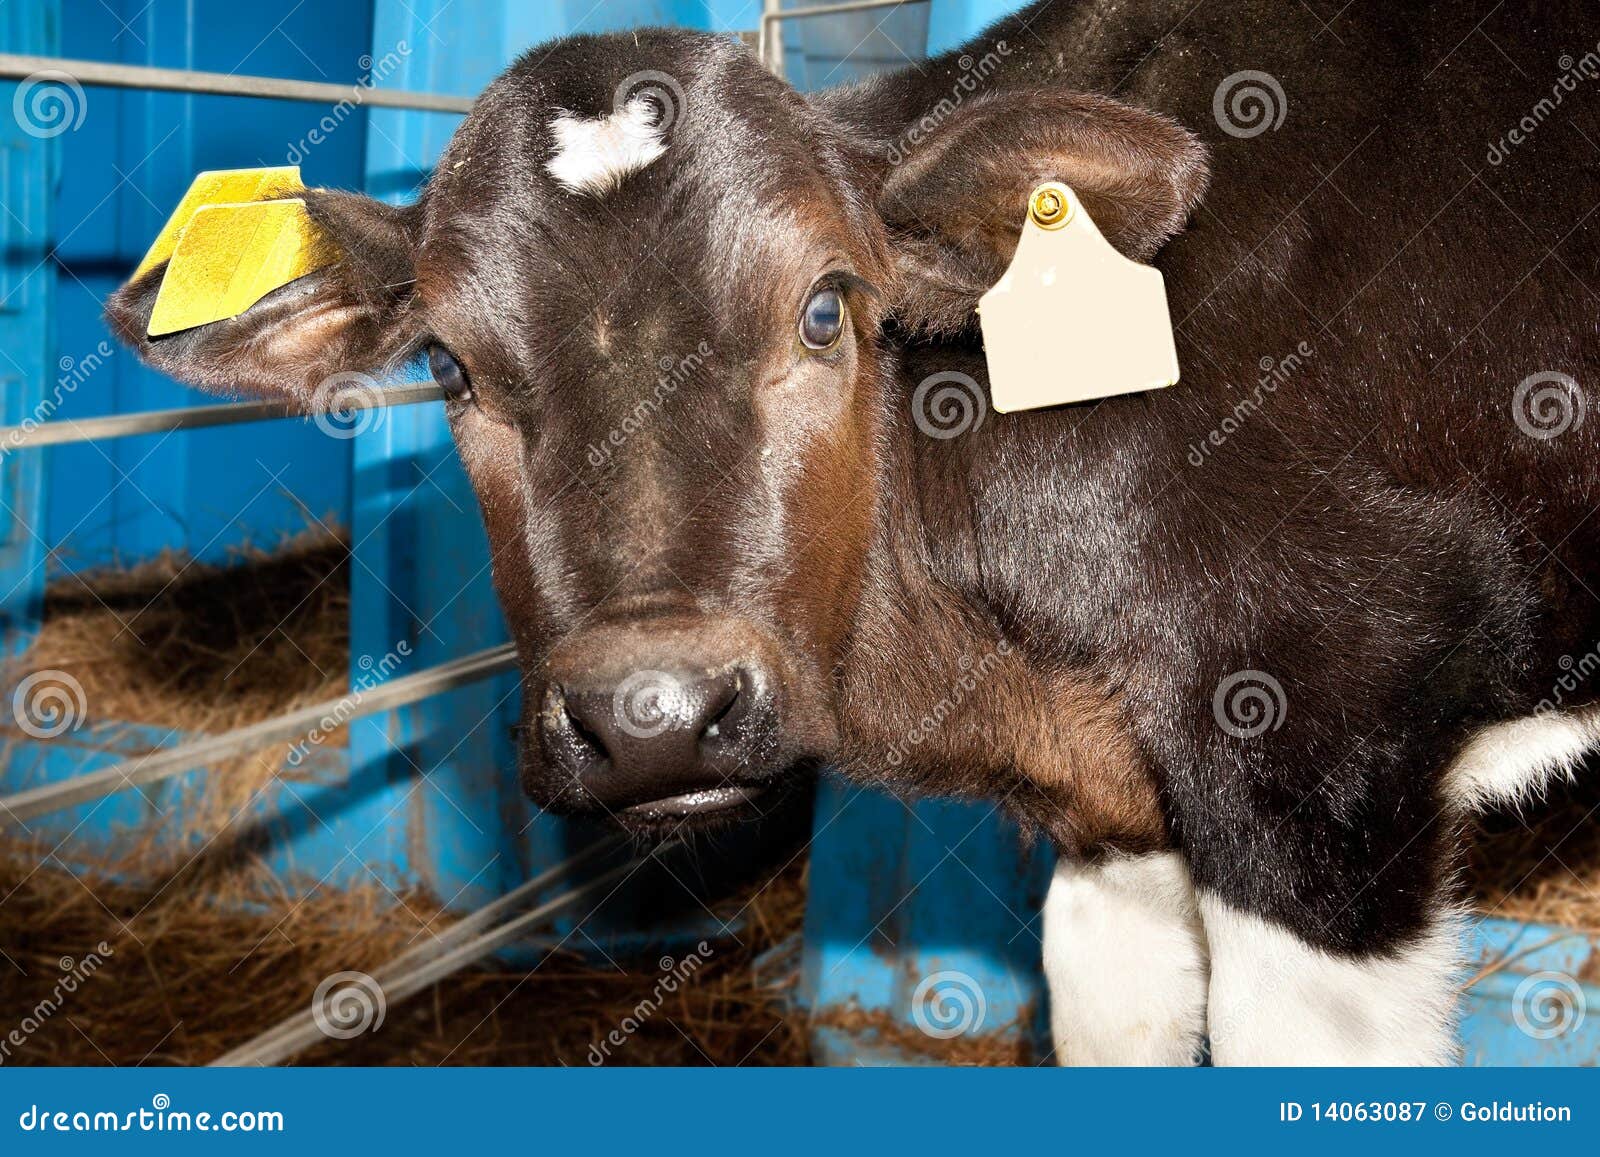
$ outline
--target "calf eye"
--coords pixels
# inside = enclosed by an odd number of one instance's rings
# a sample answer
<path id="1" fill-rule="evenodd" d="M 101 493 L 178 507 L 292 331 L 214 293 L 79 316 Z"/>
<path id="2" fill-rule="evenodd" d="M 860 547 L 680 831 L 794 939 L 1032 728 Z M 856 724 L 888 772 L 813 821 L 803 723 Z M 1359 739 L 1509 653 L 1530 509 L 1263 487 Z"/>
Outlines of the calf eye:
<path id="1" fill-rule="evenodd" d="M 454 401 L 465 401 L 471 397 L 471 387 L 465 370 L 451 353 L 440 344 L 432 344 L 428 350 L 428 361 L 432 378 L 444 391 L 448 399 Z"/>
<path id="2" fill-rule="evenodd" d="M 800 334 L 803 344 L 812 350 L 825 350 L 831 348 L 839 339 L 843 331 L 845 315 L 845 302 L 837 289 L 825 288 L 814 293 L 806 305 L 800 324 Z"/>

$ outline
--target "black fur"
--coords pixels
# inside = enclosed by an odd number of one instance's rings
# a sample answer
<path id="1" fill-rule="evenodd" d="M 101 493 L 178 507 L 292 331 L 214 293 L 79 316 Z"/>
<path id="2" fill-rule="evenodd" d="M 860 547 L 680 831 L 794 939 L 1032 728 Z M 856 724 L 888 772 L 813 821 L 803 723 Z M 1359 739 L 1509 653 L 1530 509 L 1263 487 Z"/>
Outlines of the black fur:
<path id="1" fill-rule="evenodd" d="M 1600 275 L 1600 79 L 1588 79 L 1497 164 L 1488 151 L 1552 90 L 1563 52 L 1582 58 L 1600 38 L 1588 3 L 1240 3 L 1045 1 L 926 67 L 803 101 L 721 39 L 664 31 L 563 41 L 518 63 L 479 102 L 417 210 L 388 223 L 383 299 L 329 275 L 366 332 L 338 353 L 374 366 L 432 339 L 449 343 L 480 384 L 474 408 L 452 412 L 496 545 L 496 576 L 534 689 L 543 684 L 546 655 L 591 621 L 735 609 L 782 649 L 790 731 L 752 784 L 821 756 L 873 775 L 885 768 L 883 739 L 969 645 L 1008 647 L 1006 706 L 968 713 L 945 741 L 894 768 L 919 790 L 996 795 L 1076 852 L 1149 842 L 1131 829 L 1089 839 L 1011 736 L 1082 727 L 1036 687 L 1095 687 L 1130 744 L 1114 760 L 1130 784 L 1147 768 L 1165 837 L 1186 855 L 1197 885 L 1333 950 L 1378 951 L 1413 937 L 1440 905 L 1456 832 L 1439 777 L 1476 727 L 1531 713 L 1600 630 L 1599 416 L 1545 441 L 1513 423 L 1513 391 L 1531 373 L 1560 370 L 1589 391 L 1599 379 L 1594 324 Z M 923 437 L 910 420 L 911 393 L 931 373 L 955 369 L 984 380 L 970 306 L 1008 262 L 1029 187 L 1046 175 L 1071 181 L 1114 242 L 1165 271 L 1184 373 L 1177 388 L 1049 411 L 998 416 L 950 441 Z M 671 73 L 689 94 L 666 158 L 602 200 L 563 193 L 544 172 L 552 115 L 606 113 L 621 79 L 649 68 Z M 847 259 L 854 333 L 835 365 L 794 370 L 797 393 L 777 405 L 761 389 L 832 238 Z M 146 357 L 190 381 L 273 380 L 250 314 L 219 338 L 142 339 L 152 285 L 126 288 L 111 312 Z M 633 447 L 652 470 L 582 460 L 657 377 L 657 364 L 706 340 L 714 351 Z M 1271 73 L 1288 99 L 1282 126 L 1244 139 L 1222 131 L 1212 109 L 1220 84 L 1243 69 Z M 1219 728 L 1212 703 L 1222 681 L 1244 669 L 1269 673 L 1285 693 L 1280 725 L 1245 739 Z M 851 407 L 842 429 L 798 435 L 809 455 L 773 484 L 753 450 L 775 423 L 825 409 L 839 396 Z M 1001 41 L 1002 64 L 895 162 L 892 155 Z M 583 808 L 551 783 L 532 754 L 528 779 L 544 797 Z"/>

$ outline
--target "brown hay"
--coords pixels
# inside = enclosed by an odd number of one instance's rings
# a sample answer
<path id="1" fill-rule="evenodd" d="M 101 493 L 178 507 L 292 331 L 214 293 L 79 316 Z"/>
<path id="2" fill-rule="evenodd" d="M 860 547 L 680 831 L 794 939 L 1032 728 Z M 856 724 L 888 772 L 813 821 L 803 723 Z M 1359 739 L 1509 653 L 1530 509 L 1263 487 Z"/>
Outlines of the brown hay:
<path id="1" fill-rule="evenodd" d="M 204 876 L 175 880 L 159 891 L 136 890 L 55 870 L 32 871 L 19 858 L 0 866 L 0 1010 L 15 1023 L 52 993 L 66 957 L 78 963 L 103 940 L 111 950 L 98 970 L 3 1061 L 10 1064 L 203 1064 L 308 1005 L 317 982 L 336 970 L 370 971 L 449 923 L 425 897 L 408 895 L 400 906 L 378 888 L 272 897 L 266 911 L 220 902 Z M 437 1064 L 587 1065 L 590 1049 L 653 993 L 659 974 L 655 957 L 626 971 L 586 966 L 574 958 L 555 955 L 529 974 L 483 971 L 461 974 L 388 1011 L 381 1029 L 364 1037 L 317 1046 L 299 1063 L 364 1065 Z M 803 869 L 796 865 L 717 907 L 722 919 L 744 916 L 739 941 L 722 943 L 606 1062 L 619 1065 L 805 1064 L 805 1026 L 786 1014 L 787 992 L 757 976 L 751 964 L 761 953 L 797 933 L 803 912 Z"/>
<path id="2" fill-rule="evenodd" d="M 1508 811 L 1484 817 L 1477 825 L 1470 844 L 1469 882 L 1481 910 L 1496 917 L 1563 926 L 1592 934 L 1600 933 L 1600 776 L 1595 768 L 1584 768 L 1575 784 L 1553 790 L 1546 803 L 1521 812 Z"/>
<path id="3" fill-rule="evenodd" d="M 811 1019 L 815 1026 L 840 1030 L 870 1048 L 880 1048 L 897 1063 L 901 1061 L 965 1067 L 1014 1067 L 1039 1064 L 1029 1030 L 1008 1026 L 1011 1031 L 986 1033 L 976 1036 L 960 1035 L 945 1039 L 931 1037 L 882 1011 L 867 1011 L 856 1008 L 826 1010 Z"/>
<path id="4" fill-rule="evenodd" d="M 12 847 L 0 865 L 0 1017 L 1 1039 L 61 978 L 61 958 L 81 959 L 104 939 L 115 952 L 4 1064 L 202 1064 L 307 1005 L 317 981 L 339 969 L 371 970 L 449 923 L 429 897 L 362 889 L 295 894 L 256 863 L 214 856 L 154 885 L 133 888 Z M 228 567 L 198 564 L 172 553 L 129 570 L 60 578 L 51 584 L 39 639 L 11 675 L 48 668 L 66 670 L 83 684 L 94 722 L 137 722 L 195 733 L 227 730 L 344 693 L 348 675 L 348 548 L 343 536 L 307 532 L 270 551 L 246 546 Z M 324 1064 L 588 1064 L 589 1050 L 651 994 L 659 977 L 654 960 L 616 970 L 561 955 L 527 975 L 484 968 L 452 978 L 403 1006 L 391 1008 L 379 1033 L 314 1048 L 301 1061 Z M 720 945 L 698 972 L 611 1055 L 610 1064 L 805 1064 L 808 1024 L 788 1007 L 795 979 L 791 962 L 777 987 L 753 966 L 759 956 L 798 937 L 805 905 L 804 872 L 795 867 L 746 890 L 719 908 L 724 917 L 743 911 L 740 942 Z M 1600 776 L 1589 772 L 1584 785 L 1521 817 L 1509 814 L 1483 820 L 1471 848 L 1467 885 L 1482 909 L 1494 915 L 1600 932 Z M 821 1023 L 886 1046 L 953 1064 L 1032 1064 L 1026 1034 L 935 1042 L 884 1016 L 831 1009 Z M 195 831 L 213 831 L 283 764 L 283 749 L 275 747 L 208 779 L 189 811 Z M 140 878 L 162 865 L 162 848 L 139 850 Z"/>
<path id="5" fill-rule="evenodd" d="M 30 667 L 65 669 L 84 686 L 92 720 L 148 724 L 191 732 L 220 732 L 259 722 L 291 708 L 342 694 L 347 690 L 349 641 L 348 537 L 318 528 L 290 537 L 269 551 L 248 543 L 233 550 L 227 564 L 200 563 L 182 552 L 168 551 L 131 569 L 97 571 L 59 578 L 47 586 L 43 625 L 27 657 Z"/>
<path id="6" fill-rule="evenodd" d="M 27 652 L 8 666 L 7 676 L 13 685 L 30 671 L 63 670 L 83 687 L 88 724 L 101 730 L 75 732 L 75 741 L 93 734 L 113 743 L 121 725 L 142 724 L 190 735 L 223 732 L 265 720 L 290 709 L 341 696 L 348 690 L 349 618 L 348 538 L 321 525 L 285 539 L 271 552 L 248 542 L 231 550 L 226 564 L 202 563 L 173 550 L 133 567 L 63 575 L 47 585 L 42 626 Z M 283 775 L 289 744 L 281 743 L 219 764 L 185 799 L 186 825 L 195 834 L 213 835 L 276 774 Z M 145 841 L 121 856 L 122 865 L 154 870 L 169 866 L 170 850 Z M 29 742 L 6 714 L 0 732 L 9 745 Z M 329 746 L 344 742 L 342 733 L 327 740 Z"/>

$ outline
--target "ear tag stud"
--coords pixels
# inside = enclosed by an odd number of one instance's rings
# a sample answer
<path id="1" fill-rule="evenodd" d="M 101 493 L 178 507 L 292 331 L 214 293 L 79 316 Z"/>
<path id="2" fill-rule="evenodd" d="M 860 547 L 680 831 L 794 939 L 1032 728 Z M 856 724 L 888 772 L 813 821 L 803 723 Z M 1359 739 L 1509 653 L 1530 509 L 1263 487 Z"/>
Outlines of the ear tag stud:
<path id="1" fill-rule="evenodd" d="M 1014 258 L 1001 280 L 980 299 L 979 310 L 994 410 L 1002 413 L 1078 402 L 1175 385 L 1180 374 L 1162 273 L 1125 258 L 1104 238 L 1075 194 L 1065 185 L 1053 181 L 1034 190 Z"/>
<path id="2" fill-rule="evenodd" d="M 298 194 L 304 190 L 297 167 L 283 167 L 205 172 L 198 175 L 135 272 L 135 278 L 166 261 L 167 265 L 147 330 L 149 336 L 158 336 L 236 317 L 269 293 L 338 259 L 338 252 L 318 232 Z"/>

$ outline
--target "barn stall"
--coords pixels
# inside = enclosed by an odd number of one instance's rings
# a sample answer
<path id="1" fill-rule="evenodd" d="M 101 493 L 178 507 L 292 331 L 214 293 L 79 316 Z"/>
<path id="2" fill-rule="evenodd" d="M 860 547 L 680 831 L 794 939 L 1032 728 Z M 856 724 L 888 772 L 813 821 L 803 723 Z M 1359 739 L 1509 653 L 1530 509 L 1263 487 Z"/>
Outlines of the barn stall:
<path id="1" fill-rule="evenodd" d="M 0 10 L 12 108 L 41 110 L 6 123 L 0 335 L 6 353 L 0 557 L 8 682 L 0 782 L 0 987 L 9 1016 L 35 1022 L 5 1063 L 520 1063 L 547 1064 L 1034 1063 L 1048 1059 L 1037 915 L 1052 865 L 990 806 L 905 801 L 826 778 L 759 829 L 706 844 L 642 852 L 597 829 L 534 812 L 513 775 L 517 687 L 476 506 L 424 370 L 377 393 L 354 382 L 339 415 L 302 421 L 257 403 L 218 406 L 140 366 L 110 339 L 99 314 L 198 171 L 297 163 L 308 184 L 412 197 L 476 93 L 524 48 L 561 34 L 667 23 L 738 35 L 800 88 L 820 88 L 905 63 L 959 41 L 1015 5 L 998 0 L 759 4 L 751 0 L 617 0 L 539 4 L 336 0 L 281 13 L 219 3 L 52 0 Z M 1600 995 L 1600 825 L 1585 822 L 1600 798 L 1576 789 L 1537 812 L 1486 820 L 1469 871 L 1478 904 L 1463 1037 L 1471 1063 L 1578 1064 L 1600 1060 L 1600 1027 L 1580 1012 Z M 27 89 L 54 62 L 82 85 Z"/>

